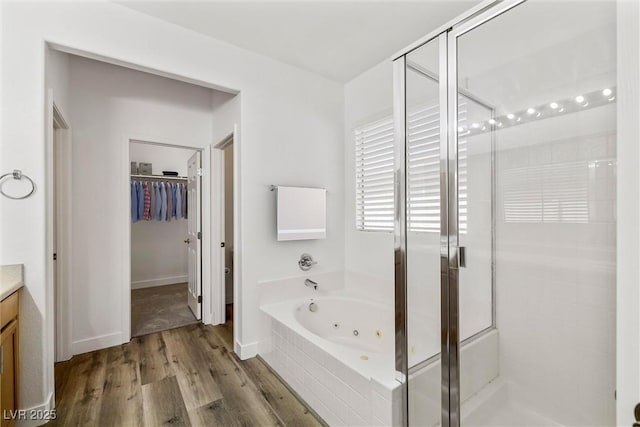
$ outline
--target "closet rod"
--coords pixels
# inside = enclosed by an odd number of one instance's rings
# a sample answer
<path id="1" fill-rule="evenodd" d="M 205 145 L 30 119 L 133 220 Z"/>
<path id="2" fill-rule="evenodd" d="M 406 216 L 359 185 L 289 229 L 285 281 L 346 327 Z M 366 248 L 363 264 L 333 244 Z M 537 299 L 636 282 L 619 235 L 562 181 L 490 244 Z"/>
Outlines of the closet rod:
<path id="1" fill-rule="evenodd" d="M 155 175 L 148 175 L 132 174 L 129 176 L 133 179 L 147 180 L 148 179 L 169 180 L 187 181 L 188 177 L 173 176 Z"/>

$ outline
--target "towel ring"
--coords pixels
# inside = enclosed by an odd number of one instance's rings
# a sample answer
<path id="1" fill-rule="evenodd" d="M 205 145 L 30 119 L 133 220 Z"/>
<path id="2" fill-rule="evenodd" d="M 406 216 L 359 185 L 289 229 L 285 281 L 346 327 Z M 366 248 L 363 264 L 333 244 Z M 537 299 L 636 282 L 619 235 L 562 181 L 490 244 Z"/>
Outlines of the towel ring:
<path id="1" fill-rule="evenodd" d="M 29 176 L 22 174 L 21 170 L 16 169 L 11 173 L 7 173 L 0 176 L 0 194 L 8 198 L 15 200 L 19 200 L 26 199 L 34 193 L 36 187 L 34 182 Z M 32 187 L 29 193 L 23 196 L 18 197 L 9 195 L 5 193 L 2 189 L 1 181 L 5 178 L 9 176 L 12 176 L 15 180 L 20 180 L 24 177 L 29 181 Z"/>

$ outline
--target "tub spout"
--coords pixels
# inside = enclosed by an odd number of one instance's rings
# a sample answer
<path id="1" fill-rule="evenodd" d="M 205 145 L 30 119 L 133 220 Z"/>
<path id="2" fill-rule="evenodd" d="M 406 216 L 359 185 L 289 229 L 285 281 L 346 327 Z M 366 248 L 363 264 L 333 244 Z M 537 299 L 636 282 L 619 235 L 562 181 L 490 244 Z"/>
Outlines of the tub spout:
<path id="1" fill-rule="evenodd" d="M 317 290 L 318 286 L 318 283 L 310 279 L 306 279 L 304 283 L 306 287 L 313 287 L 314 290 Z"/>

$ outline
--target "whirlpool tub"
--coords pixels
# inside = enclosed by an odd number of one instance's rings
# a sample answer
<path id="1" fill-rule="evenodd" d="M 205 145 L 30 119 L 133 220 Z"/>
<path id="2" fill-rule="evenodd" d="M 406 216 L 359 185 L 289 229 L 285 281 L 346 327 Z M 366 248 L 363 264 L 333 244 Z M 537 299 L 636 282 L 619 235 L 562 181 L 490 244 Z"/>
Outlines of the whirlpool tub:
<path id="1" fill-rule="evenodd" d="M 392 306 L 352 296 L 342 295 L 338 292 L 327 295 L 299 298 L 261 306 L 270 324 L 270 344 L 260 355 L 329 425 L 392 425 L 392 405 L 394 393 L 399 392 L 394 369 L 394 315 Z"/>

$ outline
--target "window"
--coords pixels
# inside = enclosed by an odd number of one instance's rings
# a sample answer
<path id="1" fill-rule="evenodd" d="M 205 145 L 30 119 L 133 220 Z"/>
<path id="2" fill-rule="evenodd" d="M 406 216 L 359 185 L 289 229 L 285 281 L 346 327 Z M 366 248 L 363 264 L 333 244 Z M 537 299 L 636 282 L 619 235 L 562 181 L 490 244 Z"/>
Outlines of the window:
<path id="1" fill-rule="evenodd" d="M 355 144 L 356 154 L 355 158 L 356 188 L 356 229 L 366 231 L 392 231 L 394 227 L 394 159 L 393 118 L 386 118 L 361 127 L 355 130 Z"/>
<path id="2" fill-rule="evenodd" d="M 366 231 L 394 231 L 394 165 L 393 122 L 392 118 L 386 118 L 369 124 L 355 130 L 356 162 L 356 229 Z M 439 105 L 417 107 L 408 112 L 408 168 L 407 172 L 408 192 L 407 218 L 409 231 L 439 233 L 440 219 L 440 179 L 439 175 L 440 147 Z M 459 180 L 460 232 L 466 232 L 467 198 L 467 163 L 466 141 L 459 139 Z M 462 98 L 459 105 L 459 120 L 464 121 L 466 114 Z"/>

